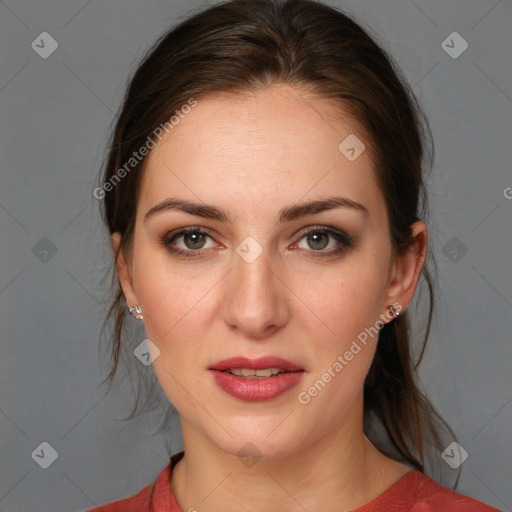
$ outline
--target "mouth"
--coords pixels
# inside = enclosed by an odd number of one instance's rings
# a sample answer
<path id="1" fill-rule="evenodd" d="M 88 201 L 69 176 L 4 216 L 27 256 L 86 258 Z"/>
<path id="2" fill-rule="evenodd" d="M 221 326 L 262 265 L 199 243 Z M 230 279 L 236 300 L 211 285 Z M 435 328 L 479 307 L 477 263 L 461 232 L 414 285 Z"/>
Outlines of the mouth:
<path id="1" fill-rule="evenodd" d="M 214 364 L 208 369 L 212 374 L 216 383 L 223 391 L 236 398 L 246 401 L 259 401 L 272 399 L 284 393 L 297 385 L 306 371 L 295 363 L 273 356 L 268 356 L 257 359 L 250 359 L 242 357 L 227 359 Z"/>

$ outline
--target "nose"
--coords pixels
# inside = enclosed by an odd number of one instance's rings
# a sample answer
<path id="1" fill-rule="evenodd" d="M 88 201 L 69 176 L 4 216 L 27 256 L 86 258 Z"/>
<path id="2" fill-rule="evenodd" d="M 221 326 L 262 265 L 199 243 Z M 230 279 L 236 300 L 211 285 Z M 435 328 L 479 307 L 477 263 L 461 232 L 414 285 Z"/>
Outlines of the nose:
<path id="1" fill-rule="evenodd" d="M 289 290 L 285 284 L 284 276 L 280 275 L 265 251 L 255 260 L 249 263 L 237 255 L 234 260 L 234 267 L 229 273 L 227 280 L 225 298 L 222 311 L 224 321 L 231 330 L 237 330 L 246 337 L 254 339 L 264 339 L 286 325 L 289 319 Z"/>

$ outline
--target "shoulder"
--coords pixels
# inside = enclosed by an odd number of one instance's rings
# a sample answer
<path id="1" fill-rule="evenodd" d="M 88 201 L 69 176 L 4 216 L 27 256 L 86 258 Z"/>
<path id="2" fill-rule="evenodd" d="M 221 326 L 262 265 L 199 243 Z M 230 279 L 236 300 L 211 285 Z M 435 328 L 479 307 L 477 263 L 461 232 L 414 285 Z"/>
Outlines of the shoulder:
<path id="1" fill-rule="evenodd" d="M 151 497 L 154 486 L 148 485 L 136 494 L 130 497 L 106 504 L 87 511 L 88 512 L 135 512 L 150 511 Z"/>
<path id="2" fill-rule="evenodd" d="M 446 488 L 442 486 L 432 479 L 418 471 L 413 470 L 408 473 L 398 482 L 382 496 L 389 506 L 388 510 L 406 510 L 410 512 L 498 512 L 498 510 L 479 501 Z M 378 507 L 372 510 L 380 510 Z M 397 508 L 393 508 L 393 503 Z"/>
<path id="3" fill-rule="evenodd" d="M 88 512 L 151 512 L 154 510 L 162 510 L 162 505 L 166 506 L 165 510 L 167 510 L 170 503 L 171 495 L 170 484 L 171 462 L 158 476 L 154 484 L 148 485 L 132 496 L 103 505 L 87 511 Z"/>

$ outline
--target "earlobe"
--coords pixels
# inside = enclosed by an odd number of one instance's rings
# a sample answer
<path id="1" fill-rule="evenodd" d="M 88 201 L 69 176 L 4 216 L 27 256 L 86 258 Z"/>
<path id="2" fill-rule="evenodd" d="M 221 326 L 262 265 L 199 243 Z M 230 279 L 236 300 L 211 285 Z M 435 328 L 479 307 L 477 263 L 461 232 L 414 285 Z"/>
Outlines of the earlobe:
<path id="1" fill-rule="evenodd" d="M 120 250 L 121 237 L 120 233 L 116 232 L 111 235 L 111 245 L 114 253 L 115 261 L 115 266 L 123 293 L 126 301 L 128 305 L 139 304 L 133 288 L 131 268 L 125 252 L 122 248 Z"/>
<path id="2" fill-rule="evenodd" d="M 407 252 L 396 256 L 390 283 L 388 289 L 388 298 L 399 304 L 402 310 L 405 310 L 413 298 L 420 275 L 424 266 L 427 252 L 428 240 L 428 233 L 426 225 L 423 221 L 417 221 L 411 227 L 413 242 Z"/>

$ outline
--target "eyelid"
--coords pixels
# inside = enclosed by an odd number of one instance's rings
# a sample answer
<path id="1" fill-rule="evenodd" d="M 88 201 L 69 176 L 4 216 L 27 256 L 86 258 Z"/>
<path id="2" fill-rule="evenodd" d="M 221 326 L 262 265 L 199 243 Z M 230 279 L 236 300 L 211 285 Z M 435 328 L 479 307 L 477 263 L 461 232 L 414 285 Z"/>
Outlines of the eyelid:
<path id="1" fill-rule="evenodd" d="M 310 225 L 303 228 L 296 233 L 293 237 L 299 236 L 302 238 L 303 236 L 312 232 L 333 232 L 341 237 L 345 237 L 348 242 L 353 239 L 345 231 L 340 229 L 333 226 L 323 224 L 319 225 Z"/>

